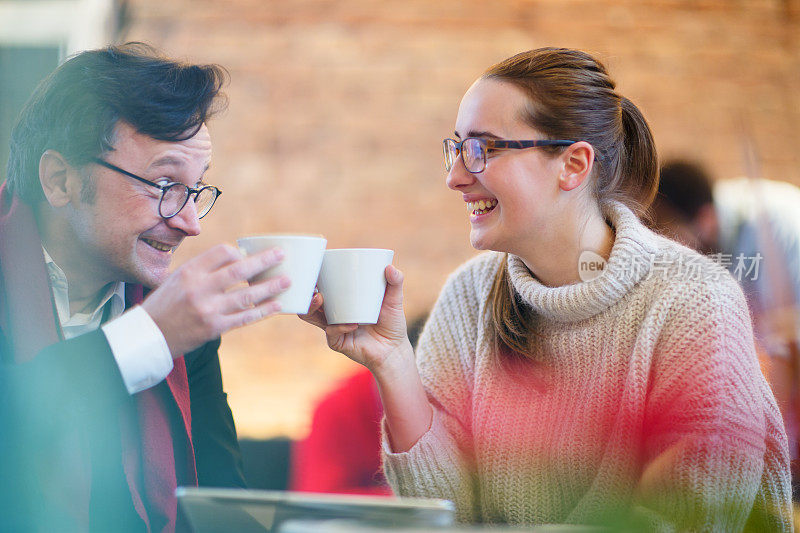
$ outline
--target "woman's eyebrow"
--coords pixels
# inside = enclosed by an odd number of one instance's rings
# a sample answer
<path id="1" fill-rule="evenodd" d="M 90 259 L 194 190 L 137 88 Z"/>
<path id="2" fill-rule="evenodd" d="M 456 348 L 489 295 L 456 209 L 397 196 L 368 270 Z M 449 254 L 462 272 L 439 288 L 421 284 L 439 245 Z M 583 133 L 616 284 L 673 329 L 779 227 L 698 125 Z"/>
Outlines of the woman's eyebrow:
<path id="1" fill-rule="evenodd" d="M 500 137 L 490 132 L 486 131 L 478 131 L 472 130 L 468 132 L 467 137 L 478 137 L 485 138 L 500 139 Z M 461 138 L 460 134 L 456 130 L 454 133 L 456 137 Z"/>

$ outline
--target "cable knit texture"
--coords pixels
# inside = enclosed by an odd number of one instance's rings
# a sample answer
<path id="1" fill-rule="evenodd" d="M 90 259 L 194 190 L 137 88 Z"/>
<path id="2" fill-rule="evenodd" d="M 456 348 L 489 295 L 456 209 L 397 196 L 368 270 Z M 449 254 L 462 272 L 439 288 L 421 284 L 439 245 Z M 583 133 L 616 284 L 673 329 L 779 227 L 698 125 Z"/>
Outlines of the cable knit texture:
<path id="1" fill-rule="evenodd" d="M 559 287 L 547 287 L 534 278 L 519 257 L 509 255 L 507 266 L 515 292 L 535 311 L 535 361 L 507 369 L 498 365 L 488 333 L 491 312 L 487 297 L 505 254 L 491 252 L 480 255 L 459 268 L 447 281 L 420 339 L 416 360 L 434 412 L 433 425 L 408 452 L 392 454 L 384 434 L 383 464 L 392 487 L 399 495 L 443 498 L 455 501 L 458 519 L 463 522 L 635 524 L 652 530 L 735 531 L 791 531 L 791 497 L 788 446 L 778 407 L 757 363 L 749 313 L 740 287 L 723 268 L 695 252 L 648 230 L 626 206 L 611 202 L 603 210 L 615 233 L 615 243 L 602 275 L 590 281 Z"/>

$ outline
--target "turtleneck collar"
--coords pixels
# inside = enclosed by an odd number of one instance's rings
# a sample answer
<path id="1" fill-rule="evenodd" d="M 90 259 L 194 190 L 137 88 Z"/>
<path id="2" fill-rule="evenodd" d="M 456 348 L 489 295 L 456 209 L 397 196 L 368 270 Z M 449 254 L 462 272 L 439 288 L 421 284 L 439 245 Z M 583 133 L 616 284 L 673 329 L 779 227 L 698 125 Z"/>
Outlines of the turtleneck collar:
<path id="1" fill-rule="evenodd" d="M 558 287 L 547 287 L 532 275 L 520 257 L 508 254 L 508 271 L 514 290 L 540 315 L 556 322 L 573 322 L 587 319 L 608 309 L 620 300 L 648 274 L 658 248 L 659 237 L 644 226 L 638 218 L 630 209 L 620 202 L 613 201 L 602 204 L 603 213 L 615 231 L 615 238 L 610 256 L 601 274 L 592 280 Z"/>

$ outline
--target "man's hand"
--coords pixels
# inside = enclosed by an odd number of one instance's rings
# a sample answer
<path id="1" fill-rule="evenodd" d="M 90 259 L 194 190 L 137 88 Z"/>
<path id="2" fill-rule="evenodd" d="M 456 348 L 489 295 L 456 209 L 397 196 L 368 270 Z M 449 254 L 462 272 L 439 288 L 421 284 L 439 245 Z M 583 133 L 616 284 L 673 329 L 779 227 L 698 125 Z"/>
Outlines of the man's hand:
<path id="1" fill-rule="evenodd" d="M 244 287 L 241 283 L 282 262 L 283 252 L 278 249 L 272 249 L 246 257 L 235 247 L 228 245 L 219 245 L 183 264 L 160 286 L 147 296 L 142 305 L 160 329 L 166 340 L 173 358 L 180 356 L 219 336 L 226 331 L 260 320 L 279 311 L 281 305 L 272 299 L 288 288 L 291 281 L 285 276 L 272 278 Z"/>

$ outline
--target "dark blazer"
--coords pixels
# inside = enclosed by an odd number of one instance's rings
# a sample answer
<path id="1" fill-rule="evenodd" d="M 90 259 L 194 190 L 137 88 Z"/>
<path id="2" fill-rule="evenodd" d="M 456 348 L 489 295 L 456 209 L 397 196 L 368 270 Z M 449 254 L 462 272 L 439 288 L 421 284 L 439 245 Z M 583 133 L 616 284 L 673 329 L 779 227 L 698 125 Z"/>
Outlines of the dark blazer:
<path id="1" fill-rule="evenodd" d="M 143 531 L 144 524 L 136 513 L 123 469 L 119 414 L 125 409 L 135 409 L 135 404 L 125 388 L 120 372 L 104 334 L 100 330 L 49 346 L 26 363 L 10 364 L 10 344 L 0 331 L 0 413 L 0 531 L 69 531 L 79 527 L 71 515 L 69 501 L 88 499 L 91 531 Z M 244 488 L 245 482 L 233 418 L 222 386 L 217 339 L 186 355 L 192 424 L 191 429 L 199 485 Z M 91 469 L 90 493 L 76 494 L 71 478 L 87 472 L 70 472 L 71 462 L 63 459 L 63 439 L 74 434 L 77 427 L 82 449 L 87 450 Z M 167 402 L 173 435 L 185 430 L 175 401 Z M 53 491 L 42 490 L 44 484 L 65 495 L 66 502 L 53 501 Z M 164 381 L 154 387 L 162 394 L 171 394 Z M 185 464 L 185 458 L 176 457 L 176 465 Z M 187 453 L 176 446 L 176 455 Z M 177 470 L 179 485 L 182 476 Z"/>

